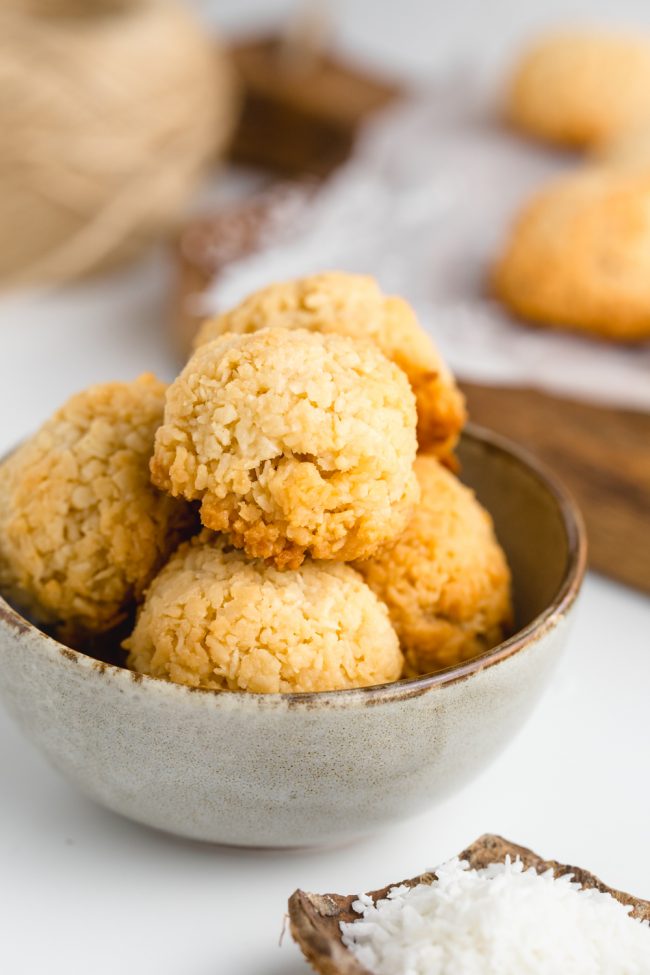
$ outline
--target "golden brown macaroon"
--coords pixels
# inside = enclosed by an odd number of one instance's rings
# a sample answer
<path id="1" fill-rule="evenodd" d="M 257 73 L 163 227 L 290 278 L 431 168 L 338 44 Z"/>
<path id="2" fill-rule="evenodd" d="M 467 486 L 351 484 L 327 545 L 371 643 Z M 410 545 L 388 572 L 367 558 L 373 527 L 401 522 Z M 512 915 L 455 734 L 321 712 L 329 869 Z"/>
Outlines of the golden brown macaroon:
<path id="1" fill-rule="evenodd" d="M 410 305 L 400 297 L 383 295 L 373 277 L 339 272 L 327 272 L 268 286 L 250 295 L 231 311 L 207 320 L 202 326 L 195 341 L 196 347 L 227 332 L 249 333 L 268 327 L 300 328 L 319 332 L 340 334 L 374 341 L 387 358 L 396 363 L 407 375 L 416 397 L 418 416 L 418 439 L 420 446 L 444 457 L 453 450 L 466 419 L 464 399 L 451 374 L 428 335 L 421 327 Z"/>
<path id="2" fill-rule="evenodd" d="M 535 196 L 522 210 L 492 274 L 494 293 L 517 315 L 538 323 L 558 328 L 571 328 L 618 341 L 638 341 L 650 336 L 650 170 L 607 169 L 603 167 L 590 167 L 554 183 Z"/>
<path id="3" fill-rule="evenodd" d="M 72 397 L 0 466 L 0 587 L 10 599 L 39 622 L 55 624 L 66 638 L 106 631 L 121 621 L 133 599 L 138 599 L 162 563 L 195 521 L 188 506 L 157 491 L 149 481 L 149 464 L 155 432 L 162 419 L 165 387 L 154 376 L 145 374 L 133 382 L 97 385 Z"/>
<path id="4" fill-rule="evenodd" d="M 354 564 L 374 591 L 387 605 L 406 657 L 406 672 L 410 675 L 428 673 L 468 660 L 500 642 L 511 623 L 510 575 L 505 556 L 495 537 L 491 519 L 470 490 L 432 456 L 420 454 L 415 466 L 421 489 L 421 501 L 407 529 L 395 545 L 370 561 Z"/>
<path id="5" fill-rule="evenodd" d="M 527 133 L 550 142 L 576 147 L 592 147 L 650 119 L 650 37 L 639 35 L 585 29 L 555 33 L 542 38 L 524 53 L 513 75 L 508 89 L 506 111 L 511 122 Z"/>
<path id="6" fill-rule="evenodd" d="M 404 373 L 372 345 L 341 336 L 277 328 L 244 335 L 228 334 L 200 347 L 167 392 L 164 423 L 157 433 L 151 468 L 154 483 L 171 494 L 201 500 L 201 520 L 206 527 L 229 533 L 233 543 L 253 557 L 273 558 L 278 566 L 296 568 L 308 552 L 317 558 L 343 560 L 370 556 L 382 545 L 401 534 L 419 494 L 413 466 L 416 449 L 416 418 L 414 398 Z"/>
<path id="7" fill-rule="evenodd" d="M 258 560 L 251 561 L 227 544 L 225 537 L 207 532 L 180 547 L 150 586 L 133 634 L 123 645 L 130 651 L 128 663 L 135 671 L 195 687 L 263 693 L 314 692 L 366 686 L 395 680 L 400 677 L 404 660 L 386 608 L 351 567 L 337 563 L 305 562 L 301 569 L 282 572 Z"/>

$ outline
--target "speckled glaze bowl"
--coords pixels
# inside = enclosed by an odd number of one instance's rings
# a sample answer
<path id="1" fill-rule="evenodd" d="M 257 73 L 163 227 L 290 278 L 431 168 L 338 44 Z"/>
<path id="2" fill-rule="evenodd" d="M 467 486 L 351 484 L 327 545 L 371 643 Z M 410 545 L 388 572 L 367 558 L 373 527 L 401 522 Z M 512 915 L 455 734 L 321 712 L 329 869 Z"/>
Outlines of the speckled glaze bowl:
<path id="1" fill-rule="evenodd" d="M 49 638 L 0 599 L 0 695 L 24 732 L 69 779 L 96 801 L 141 823 L 194 839 L 234 845 L 286 847 L 342 842 L 414 814 L 457 789 L 485 767 L 524 722 L 538 700 L 565 642 L 585 567 L 584 530 L 574 504 L 548 474 L 515 447 L 489 432 L 473 428 L 464 435 L 460 451 L 463 476 L 492 514 L 513 571 L 518 633 L 472 662 L 426 677 L 352 691 L 298 695 L 259 695 L 193 690 L 98 662 Z"/>

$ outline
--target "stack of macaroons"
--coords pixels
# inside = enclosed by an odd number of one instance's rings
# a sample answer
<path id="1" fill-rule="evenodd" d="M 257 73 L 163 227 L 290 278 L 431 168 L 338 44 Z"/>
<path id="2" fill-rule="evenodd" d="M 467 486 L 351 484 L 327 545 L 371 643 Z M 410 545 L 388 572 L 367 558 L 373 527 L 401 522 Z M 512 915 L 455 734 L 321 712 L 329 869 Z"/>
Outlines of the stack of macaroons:
<path id="1" fill-rule="evenodd" d="M 110 630 L 138 603 L 136 624 L 124 645 L 134 671 L 196 687 L 258 693 L 300 693 L 369 686 L 439 669 L 469 658 L 500 641 L 511 622 L 510 574 L 487 512 L 453 474 L 453 450 L 465 421 L 464 398 L 406 302 L 384 295 L 369 277 L 330 273 L 263 289 L 226 315 L 204 324 L 193 357 L 167 391 L 152 378 L 94 388 L 76 396 L 0 468 L 0 580 L 7 595 L 36 618 L 79 647 L 87 634 Z"/>

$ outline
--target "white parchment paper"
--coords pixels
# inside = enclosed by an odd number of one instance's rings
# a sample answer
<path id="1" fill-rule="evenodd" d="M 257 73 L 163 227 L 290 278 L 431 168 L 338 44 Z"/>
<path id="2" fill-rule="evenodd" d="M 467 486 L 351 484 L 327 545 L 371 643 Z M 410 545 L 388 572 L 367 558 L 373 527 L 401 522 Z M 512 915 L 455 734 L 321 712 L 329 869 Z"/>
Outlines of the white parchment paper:
<path id="1" fill-rule="evenodd" d="M 231 306 L 252 290 L 270 282 L 325 269 L 338 269 L 375 274 L 384 290 L 404 295 L 413 305 L 455 372 L 466 379 L 495 384 L 529 385 L 581 398 L 650 410 L 650 343 L 626 348 L 580 336 L 537 329 L 515 321 L 485 293 L 486 272 L 520 203 L 534 190 L 565 169 L 581 164 L 578 159 L 550 151 L 504 130 L 497 119 L 492 100 L 465 79 L 462 73 L 382 114 L 367 128 L 351 161 L 337 171 L 286 230 L 265 249 L 230 266 L 207 293 L 205 309 L 211 313 Z"/>

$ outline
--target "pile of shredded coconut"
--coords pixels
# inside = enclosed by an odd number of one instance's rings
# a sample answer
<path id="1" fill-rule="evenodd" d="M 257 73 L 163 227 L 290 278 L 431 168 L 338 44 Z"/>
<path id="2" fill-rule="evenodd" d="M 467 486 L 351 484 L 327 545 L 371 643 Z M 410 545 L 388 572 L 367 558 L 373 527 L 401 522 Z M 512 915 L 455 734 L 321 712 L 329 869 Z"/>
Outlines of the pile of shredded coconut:
<path id="1" fill-rule="evenodd" d="M 341 923 L 343 942 L 373 975 L 648 975 L 650 971 L 650 924 L 629 917 L 630 907 L 595 889 L 583 889 L 567 875 L 555 878 L 551 870 L 541 874 L 509 859 L 478 870 L 470 869 L 467 862 L 454 858 L 436 870 L 437 881 L 409 888 L 403 885 L 391 888 L 386 899 L 375 902 L 367 895 L 361 895 L 352 908 L 363 917 L 351 923 Z"/>

